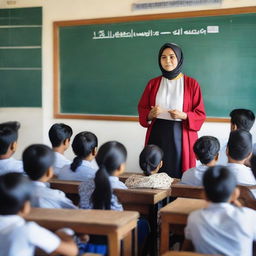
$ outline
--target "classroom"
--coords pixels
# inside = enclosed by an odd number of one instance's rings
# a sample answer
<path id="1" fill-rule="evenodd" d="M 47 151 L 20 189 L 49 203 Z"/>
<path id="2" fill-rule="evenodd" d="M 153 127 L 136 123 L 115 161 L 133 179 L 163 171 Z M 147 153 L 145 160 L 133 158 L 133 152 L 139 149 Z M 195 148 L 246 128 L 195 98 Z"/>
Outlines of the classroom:
<path id="1" fill-rule="evenodd" d="M 115 140 L 124 144 L 127 149 L 128 153 L 126 165 L 126 172 L 131 172 L 135 173 L 140 171 L 138 157 L 144 146 L 146 133 L 146 129 L 139 124 L 137 117 L 138 116 L 122 120 L 122 118 L 84 118 L 78 115 L 69 119 L 70 115 L 60 115 L 55 113 L 61 111 L 55 106 L 62 103 L 56 103 L 56 91 L 60 90 L 56 86 L 59 74 L 56 74 L 56 60 L 58 56 L 54 42 L 56 42 L 56 33 L 54 23 L 69 22 L 93 19 L 126 18 L 133 16 L 155 15 L 203 11 L 222 10 L 236 8 L 239 14 L 239 8 L 256 8 L 255 0 L 235 0 L 207 1 L 207 4 L 189 4 L 180 6 L 162 7 L 152 4 L 158 2 L 173 2 L 165 0 L 161 1 L 157 0 L 110 0 L 108 1 L 96 0 L 0 0 L 0 14 L 2 9 L 8 9 L 38 7 L 42 7 L 42 22 L 39 28 L 41 28 L 41 41 L 37 47 L 39 54 L 36 58 L 42 63 L 37 63 L 38 67 L 34 69 L 41 73 L 38 80 L 36 102 L 21 105 L 17 104 L 9 105 L 0 96 L 0 123 L 10 121 L 19 121 L 21 125 L 19 132 L 18 148 L 15 154 L 15 159 L 21 159 L 23 150 L 28 146 L 35 143 L 42 143 L 50 146 L 48 131 L 52 124 L 57 123 L 65 123 L 72 127 L 74 134 L 84 131 L 90 131 L 96 134 L 100 145 L 108 141 Z M 210 118 L 205 121 L 198 133 L 198 137 L 206 135 L 216 136 L 219 140 L 222 146 L 227 142 L 230 130 L 229 116 L 218 116 L 218 118 Z M 74 155 L 70 146 L 65 154 L 67 158 L 73 159 Z M 19 87 L 19 94 L 14 96 L 14 99 L 22 98 L 23 91 Z M 256 137 L 256 123 L 251 130 L 252 137 Z M 152 55 L 157 56 L 158 49 L 152 49 Z M 149 3 L 150 8 L 142 8 L 143 3 Z M 0 71 L 5 71 L 5 67 L 0 67 Z M 0 84 L 0 89 L 5 90 L 4 86 Z M 148 80 L 153 77 L 149 73 Z M 161 74 L 157 65 L 156 70 Z M 59 62 L 60 68 L 64 67 Z M 142 4 L 136 9 L 136 5 Z M 237 106 L 237 108 L 243 108 L 243 106 Z M 226 95 L 222 95 L 224 100 Z M 112 74 L 115 75 L 115 69 Z M 140 88 L 144 88 L 145 84 Z"/>
<path id="2" fill-rule="evenodd" d="M 100 143 L 110 140 L 115 139 L 124 143 L 129 152 L 127 166 L 127 170 L 134 172 L 139 168 L 137 161 L 134 161 L 143 147 L 146 129 L 142 127 L 136 122 L 124 121 L 126 122 L 116 121 L 95 120 L 57 119 L 53 118 L 53 21 L 74 20 L 114 17 L 160 13 L 182 12 L 203 9 L 216 9 L 216 5 L 207 5 L 192 7 L 184 7 L 152 9 L 133 11 L 131 7 L 133 1 L 110 1 L 106 2 L 102 1 L 75 1 L 61 0 L 61 7 L 58 0 L 45 1 L 33 0 L 24 1 L 18 0 L 14 6 L 7 4 L 7 1 L 1 1 L 0 8 L 14 8 L 42 6 L 43 10 L 42 43 L 42 102 L 41 107 L 23 108 L 12 107 L 8 108 L 0 108 L 0 117 L 1 121 L 17 120 L 22 124 L 19 137 L 19 146 L 17 150 L 16 157 L 20 158 L 22 150 L 31 143 L 40 142 L 49 144 L 47 132 L 52 124 L 56 122 L 67 122 L 73 129 L 75 134 L 82 129 L 95 132 L 99 137 Z M 229 128 L 229 124 L 221 122 L 205 122 L 199 133 L 199 136 L 210 134 L 221 140 L 228 138 Z M 230 8 L 252 6 L 255 1 L 239 1 L 225 0 L 217 9 L 222 8 Z M 70 158 L 74 157 L 71 150 L 66 154 Z M 133 148 L 134 141 L 136 141 L 138 148 Z M 33 127 L 33 133 L 30 132 L 31 123 Z M 256 128 L 252 128 L 252 133 L 256 132 Z"/>

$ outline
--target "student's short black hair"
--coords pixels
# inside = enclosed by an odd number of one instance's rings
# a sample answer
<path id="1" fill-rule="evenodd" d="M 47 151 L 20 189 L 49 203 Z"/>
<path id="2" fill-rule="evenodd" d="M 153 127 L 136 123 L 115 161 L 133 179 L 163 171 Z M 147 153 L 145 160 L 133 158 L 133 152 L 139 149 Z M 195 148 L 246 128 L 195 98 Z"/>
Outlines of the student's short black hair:
<path id="1" fill-rule="evenodd" d="M 205 173 L 204 172 L 203 180 L 203 184 L 206 195 L 208 199 L 212 202 L 216 203 L 227 202 L 229 199 L 232 193 L 237 185 L 237 181 L 235 175 L 228 168 L 223 166 L 217 165 L 218 166 L 209 167 Z"/>
<path id="2" fill-rule="evenodd" d="M 162 160 L 163 158 L 163 153 L 162 149 L 155 145 L 151 144 L 144 147 L 144 148 L 140 154 L 139 159 L 140 168 L 143 170 L 144 175 L 149 176 L 150 176 L 152 171 L 156 169 Z"/>
<path id="3" fill-rule="evenodd" d="M 73 133 L 72 128 L 69 126 L 63 123 L 56 123 L 51 126 L 51 127 L 48 134 L 49 134 L 49 138 L 52 145 L 52 147 L 59 147 L 66 139 L 70 139 Z"/>
<path id="4" fill-rule="evenodd" d="M 31 180 L 39 180 L 46 172 L 49 168 L 53 166 L 55 160 L 55 156 L 54 153 L 51 148 L 45 145 L 41 144 L 35 144 L 30 146 L 25 149 L 22 155 L 23 165 L 24 170 Z"/>
<path id="5" fill-rule="evenodd" d="M 243 129 L 249 132 L 253 125 L 255 120 L 255 116 L 253 112 L 251 110 L 245 109 L 235 109 L 230 112 L 231 122 L 231 123 L 236 125 L 238 129 Z"/>
<path id="6" fill-rule="evenodd" d="M 227 147 L 228 147 L 228 153 L 231 158 L 238 161 L 245 160 L 243 159 L 247 158 L 252 151 L 252 136 L 248 131 L 242 130 L 235 130 L 237 131 L 232 131 L 230 134 Z"/>
<path id="7" fill-rule="evenodd" d="M 201 136 L 196 142 L 193 147 L 194 152 L 202 164 L 207 164 L 213 160 L 216 156 L 218 153 L 220 149 L 220 144 L 217 138 L 212 136 Z"/>
<path id="8" fill-rule="evenodd" d="M 8 149 L 12 143 L 17 141 L 18 137 L 18 130 L 20 127 L 20 123 L 15 121 L 13 122 L 9 122 L 1 123 L 0 126 L 0 155 L 3 155 L 7 153 Z"/>
<path id="9" fill-rule="evenodd" d="M 26 201 L 30 200 L 31 196 L 31 183 L 27 177 L 20 173 L 11 172 L 13 173 L 8 173 L 0 176 L 0 215 L 12 215 L 16 214 L 21 210 L 24 205 Z"/>

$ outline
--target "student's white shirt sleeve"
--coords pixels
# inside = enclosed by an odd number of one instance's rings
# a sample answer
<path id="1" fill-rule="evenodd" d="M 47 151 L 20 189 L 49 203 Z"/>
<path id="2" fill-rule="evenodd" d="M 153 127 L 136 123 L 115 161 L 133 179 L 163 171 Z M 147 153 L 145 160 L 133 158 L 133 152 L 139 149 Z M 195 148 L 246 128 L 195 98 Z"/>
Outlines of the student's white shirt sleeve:
<path id="1" fill-rule="evenodd" d="M 61 242 L 60 238 L 56 235 L 48 230 L 40 226 L 34 222 L 29 222 L 27 223 L 28 229 L 28 238 L 30 243 L 37 247 L 38 247 L 44 251 L 49 254 L 56 250 L 59 246 Z"/>

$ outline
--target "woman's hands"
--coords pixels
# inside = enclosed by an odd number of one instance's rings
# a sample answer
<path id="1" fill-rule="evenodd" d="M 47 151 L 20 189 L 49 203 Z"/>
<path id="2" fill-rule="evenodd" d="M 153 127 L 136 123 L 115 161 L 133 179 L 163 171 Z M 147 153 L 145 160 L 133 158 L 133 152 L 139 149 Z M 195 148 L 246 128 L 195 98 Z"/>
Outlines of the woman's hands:
<path id="1" fill-rule="evenodd" d="M 168 111 L 173 119 L 179 119 L 186 120 L 187 118 L 187 114 L 184 112 L 174 109 L 175 110 L 170 110 Z"/>
<path id="2" fill-rule="evenodd" d="M 155 118 L 157 118 L 157 116 L 166 111 L 166 110 L 161 107 L 158 105 L 154 106 L 151 106 L 151 109 L 148 116 L 148 120 L 150 121 L 154 119 Z M 187 118 L 187 114 L 184 112 L 174 109 L 175 110 L 170 110 L 168 111 L 172 118 L 173 119 L 177 119 L 186 120 Z"/>
<path id="3" fill-rule="evenodd" d="M 157 117 L 158 115 L 164 112 L 164 109 L 162 108 L 158 105 L 154 106 L 151 106 L 151 109 L 148 116 L 148 120 L 150 121 Z"/>

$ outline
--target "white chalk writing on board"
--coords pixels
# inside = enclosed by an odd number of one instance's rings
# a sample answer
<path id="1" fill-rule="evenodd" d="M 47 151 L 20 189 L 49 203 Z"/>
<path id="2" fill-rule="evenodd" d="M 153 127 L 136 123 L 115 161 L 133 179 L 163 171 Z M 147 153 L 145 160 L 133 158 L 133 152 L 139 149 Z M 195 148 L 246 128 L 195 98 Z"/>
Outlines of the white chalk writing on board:
<path id="1" fill-rule="evenodd" d="M 150 29 L 146 31 L 137 31 L 133 29 L 126 31 L 118 31 L 106 30 L 108 31 L 102 30 L 95 31 L 94 30 L 92 39 L 96 40 L 101 39 L 113 39 L 126 38 L 147 37 L 156 37 L 169 35 L 172 36 L 193 35 L 204 35 L 208 34 L 219 33 L 219 26 L 207 26 L 207 28 L 193 29 L 186 29 L 180 28 L 170 31 L 162 31 L 154 30 Z"/>

